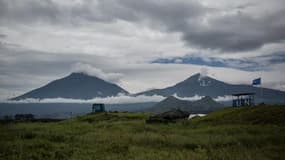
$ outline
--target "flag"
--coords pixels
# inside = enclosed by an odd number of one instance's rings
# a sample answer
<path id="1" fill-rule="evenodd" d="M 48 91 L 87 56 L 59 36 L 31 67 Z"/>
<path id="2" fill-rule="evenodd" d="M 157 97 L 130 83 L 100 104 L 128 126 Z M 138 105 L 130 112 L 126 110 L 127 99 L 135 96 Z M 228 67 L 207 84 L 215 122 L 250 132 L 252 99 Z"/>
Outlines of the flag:
<path id="1" fill-rule="evenodd" d="M 256 78 L 258 79 L 254 79 L 252 82 L 252 85 L 261 85 L 261 78 Z"/>

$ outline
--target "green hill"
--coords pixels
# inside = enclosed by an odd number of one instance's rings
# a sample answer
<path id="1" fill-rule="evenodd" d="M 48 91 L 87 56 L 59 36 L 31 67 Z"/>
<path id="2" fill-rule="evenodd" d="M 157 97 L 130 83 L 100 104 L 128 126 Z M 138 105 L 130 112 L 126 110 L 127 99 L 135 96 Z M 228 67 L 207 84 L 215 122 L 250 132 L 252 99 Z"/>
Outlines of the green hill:
<path id="1" fill-rule="evenodd" d="M 145 160 L 185 159 L 202 160 L 210 159 L 243 160 L 255 160 L 284 159 L 285 155 L 284 149 L 285 147 L 285 107 L 263 106 L 265 107 L 232 108 L 224 109 L 211 113 L 205 117 L 190 119 L 192 120 L 180 120 L 175 123 L 163 124 L 146 124 L 145 120 L 151 115 L 147 113 L 106 113 L 90 114 L 59 122 L 52 122 L 48 123 L 38 122 L 0 122 L 0 159 L 9 159 L 18 160 L 27 159 L 76 160 L 101 159 L 128 160 L 126 159 Z"/>

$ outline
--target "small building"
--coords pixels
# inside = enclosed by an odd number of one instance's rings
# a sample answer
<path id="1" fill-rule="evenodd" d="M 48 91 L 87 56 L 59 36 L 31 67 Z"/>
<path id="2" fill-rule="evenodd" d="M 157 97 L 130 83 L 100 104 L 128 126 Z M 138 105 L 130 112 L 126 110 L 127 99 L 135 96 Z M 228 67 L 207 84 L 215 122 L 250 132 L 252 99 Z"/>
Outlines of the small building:
<path id="1" fill-rule="evenodd" d="M 105 105 L 102 103 L 94 103 L 92 106 L 92 113 L 101 112 L 105 112 Z"/>
<path id="2" fill-rule="evenodd" d="M 233 98 L 232 105 L 234 107 L 249 106 L 253 106 L 255 105 L 254 98 L 255 93 L 239 93 L 235 94 L 232 94 Z"/>

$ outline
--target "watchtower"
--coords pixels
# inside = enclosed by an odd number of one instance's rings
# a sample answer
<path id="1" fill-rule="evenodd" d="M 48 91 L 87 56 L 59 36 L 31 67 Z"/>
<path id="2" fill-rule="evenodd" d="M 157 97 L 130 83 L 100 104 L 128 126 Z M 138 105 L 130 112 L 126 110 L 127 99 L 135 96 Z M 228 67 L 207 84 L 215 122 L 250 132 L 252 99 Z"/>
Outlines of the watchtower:
<path id="1" fill-rule="evenodd" d="M 253 106 L 255 105 L 254 98 L 255 93 L 238 93 L 236 94 L 232 94 L 233 98 L 233 101 L 232 106 L 234 107 L 249 106 Z"/>

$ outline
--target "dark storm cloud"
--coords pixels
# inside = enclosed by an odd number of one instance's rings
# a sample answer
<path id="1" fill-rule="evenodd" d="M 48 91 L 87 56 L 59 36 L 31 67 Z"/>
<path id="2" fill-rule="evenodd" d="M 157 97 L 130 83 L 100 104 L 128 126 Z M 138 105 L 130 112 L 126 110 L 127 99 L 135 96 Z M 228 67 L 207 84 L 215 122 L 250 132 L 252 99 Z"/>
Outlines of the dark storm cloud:
<path id="1" fill-rule="evenodd" d="M 182 2 L 178 3 L 173 1 L 155 1 L 147 0 L 143 1 L 123 0 L 101 0 L 97 1 L 87 0 L 75 5 L 60 5 L 50 0 L 42 1 L 29 0 L 25 1 L 13 0 L 1 0 L 0 2 L 1 18 L 9 21 L 22 23 L 39 22 L 45 22 L 64 23 L 68 21 L 74 23 L 79 23 L 86 20 L 89 21 L 104 22 L 108 23 L 115 20 L 120 19 L 128 21 L 141 21 L 148 20 L 152 22 L 153 20 L 165 23 L 168 25 L 178 25 L 172 22 L 181 23 L 180 19 L 192 18 L 198 15 L 203 14 L 206 10 L 203 6 L 197 3 L 189 1 L 190 2 Z"/>
<path id="2" fill-rule="evenodd" d="M 4 38 L 8 36 L 4 34 L 0 34 L 0 38 Z"/>
<path id="3" fill-rule="evenodd" d="M 70 25 L 86 24 L 83 22 L 91 22 L 110 23 L 116 20 L 123 20 L 149 26 L 167 32 L 176 32 L 181 33 L 183 39 L 187 45 L 205 49 L 213 49 L 228 52 L 232 52 L 245 51 L 257 49 L 266 44 L 283 42 L 285 38 L 285 22 L 284 18 L 285 12 L 285 8 L 261 17 L 256 17 L 248 12 L 243 12 L 243 9 L 256 5 L 252 3 L 245 3 L 236 7 L 237 10 L 230 14 L 219 14 L 229 9 L 227 8 L 222 9 L 218 8 L 214 9 L 204 5 L 196 1 L 160 1 L 146 0 L 142 1 L 126 0 L 105 0 L 93 1 L 89 0 L 73 5 L 63 5 L 50 0 L 42 1 L 26 0 L 28 1 L 6 0 L 0 0 L 0 23 L 21 23 L 30 24 L 37 22 L 51 23 L 61 25 L 72 24 Z M 214 16 L 209 19 L 206 16 Z"/>
<path id="4" fill-rule="evenodd" d="M 55 22 L 58 17 L 57 16 L 59 13 L 58 7 L 51 1 L 49 0 L 41 1 L 27 0 L 23 1 L 15 0 L 1 0 L 0 3 L 0 18 L 3 20 L 0 20 L 1 24 L 13 22 L 26 23 L 32 23 L 36 21 L 51 22 Z"/>
<path id="5" fill-rule="evenodd" d="M 114 1 L 113 5 L 118 6 L 123 6 L 121 7 L 123 10 L 126 9 L 129 11 L 128 15 L 136 15 L 136 18 L 141 20 L 144 21 L 148 21 L 151 23 L 157 23 L 161 25 L 165 25 L 168 29 L 173 30 L 182 29 L 186 24 L 186 20 L 189 20 L 194 19 L 203 15 L 209 11 L 212 9 L 210 9 L 205 7 L 198 3 L 190 1 L 153 1 L 149 0 L 141 1 L 125 0 L 121 0 L 119 1 Z M 116 11 L 120 12 L 120 10 Z M 103 13 L 107 13 L 109 12 L 105 12 Z M 114 14 L 117 15 L 118 13 Z"/>
<path id="6" fill-rule="evenodd" d="M 237 9 L 245 9 L 249 7 L 257 5 L 255 3 L 247 2 L 249 3 L 242 4 L 235 7 Z"/>
<path id="7" fill-rule="evenodd" d="M 283 10 L 270 14 L 266 16 L 257 18 L 248 13 L 245 13 L 240 10 L 236 11 L 236 13 L 217 16 L 207 20 L 205 25 L 203 21 L 205 17 L 214 14 L 218 14 L 224 10 L 210 8 L 193 1 L 179 1 L 179 3 L 172 1 L 148 1 L 150 0 L 136 2 L 132 0 L 124 0 L 120 1 L 112 1 L 113 3 L 101 6 L 107 6 L 114 9 L 117 5 L 121 9 L 115 9 L 113 16 L 120 19 L 125 16 L 116 16 L 122 13 L 126 11 L 130 12 L 123 15 L 134 15 L 134 19 L 148 22 L 156 27 L 156 28 L 165 29 L 170 32 L 177 32 L 182 33 L 182 39 L 191 46 L 195 45 L 203 49 L 216 49 L 224 51 L 244 51 L 253 50 L 261 47 L 265 44 L 272 43 L 278 43 L 284 41 L 285 37 L 285 22 L 284 18 L 285 12 L 285 7 Z M 244 7 L 249 6 L 254 6 L 250 2 L 242 6 Z M 107 10 L 101 10 L 106 14 L 111 13 Z M 109 1 L 102 1 L 105 2 L 111 2 Z"/>
<path id="8" fill-rule="evenodd" d="M 270 43 L 276 43 L 284 41 L 285 37 L 285 20 L 282 18 L 285 14 L 285 9 L 284 11 L 276 13 L 267 17 L 259 18 L 254 18 L 249 15 L 245 13 L 238 13 L 238 14 L 219 17 L 209 22 L 209 27 L 200 27 L 196 29 L 192 30 L 183 30 L 183 39 L 190 44 L 195 44 L 203 48 L 216 49 L 220 49 L 226 51 L 244 51 L 256 49 L 261 47 L 265 44 Z"/>

